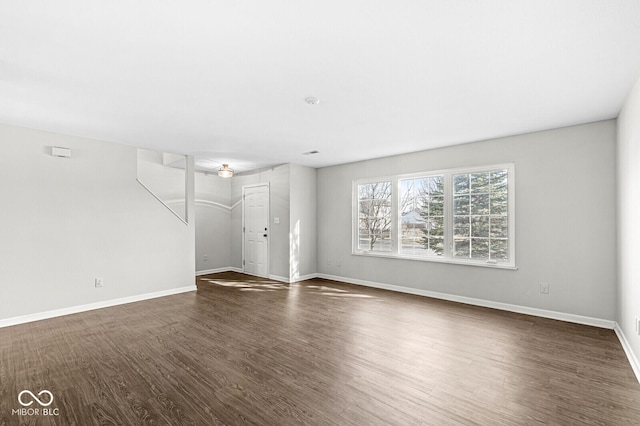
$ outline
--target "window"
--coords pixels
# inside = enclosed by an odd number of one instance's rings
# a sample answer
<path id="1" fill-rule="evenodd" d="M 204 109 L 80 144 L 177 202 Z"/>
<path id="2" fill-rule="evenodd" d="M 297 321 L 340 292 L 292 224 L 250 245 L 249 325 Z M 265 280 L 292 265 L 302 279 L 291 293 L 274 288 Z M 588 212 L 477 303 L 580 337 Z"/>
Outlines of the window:
<path id="1" fill-rule="evenodd" d="M 442 255 L 444 251 L 444 176 L 433 176 L 400 180 L 401 240 L 400 253 L 407 255 Z"/>
<path id="2" fill-rule="evenodd" d="M 449 170 L 358 181 L 354 181 L 354 202 L 357 206 L 354 216 L 354 254 L 375 255 L 503 267 L 515 267 L 514 232 L 514 166 L 510 164 L 462 170 Z"/>
<path id="3" fill-rule="evenodd" d="M 382 181 L 358 185 L 358 249 L 363 251 L 376 252 L 389 252 L 392 250 L 391 239 L 392 210 L 391 195 L 391 181 Z"/>
<path id="4" fill-rule="evenodd" d="M 509 261 L 508 244 L 508 172 L 505 168 L 488 172 L 453 174 L 453 244 L 453 257 L 464 258 L 503 261 Z"/>

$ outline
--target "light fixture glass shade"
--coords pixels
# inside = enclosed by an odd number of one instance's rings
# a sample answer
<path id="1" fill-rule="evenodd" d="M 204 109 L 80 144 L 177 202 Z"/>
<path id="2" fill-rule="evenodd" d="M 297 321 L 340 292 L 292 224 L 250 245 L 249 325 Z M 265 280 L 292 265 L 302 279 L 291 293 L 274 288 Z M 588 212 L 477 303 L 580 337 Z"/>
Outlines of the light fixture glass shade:
<path id="1" fill-rule="evenodd" d="M 223 178 L 228 178 L 232 177 L 234 172 L 233 169 L 229 168 L 228 164 L 223 164 L 221 168 L 218 171 L 218 176 L 222 177 Z"/>

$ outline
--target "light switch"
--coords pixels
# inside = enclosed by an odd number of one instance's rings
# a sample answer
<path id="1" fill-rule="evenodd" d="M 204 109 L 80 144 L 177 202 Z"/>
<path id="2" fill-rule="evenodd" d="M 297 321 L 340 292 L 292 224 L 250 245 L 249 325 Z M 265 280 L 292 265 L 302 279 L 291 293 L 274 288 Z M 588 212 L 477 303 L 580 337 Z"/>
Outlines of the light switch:
<path id="1" fill-rule="evenodd" d="M 274 217 L 274 224 L 280 224 L 280 218 L 278 217 Z"/>

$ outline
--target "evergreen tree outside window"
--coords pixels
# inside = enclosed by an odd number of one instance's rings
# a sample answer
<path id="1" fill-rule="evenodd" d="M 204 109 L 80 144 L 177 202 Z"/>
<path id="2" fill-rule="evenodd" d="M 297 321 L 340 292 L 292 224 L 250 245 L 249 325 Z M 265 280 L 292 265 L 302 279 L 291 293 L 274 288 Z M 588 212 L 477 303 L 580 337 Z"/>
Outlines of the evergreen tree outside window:
<path id="1" fill-rule="evenodd" d="M 463 258 L 502 261 L 508 261 L 508 171 L 505 169 L 476 173 L 453 174 L 453 199 L 454 241 L 453 256 Z"/>

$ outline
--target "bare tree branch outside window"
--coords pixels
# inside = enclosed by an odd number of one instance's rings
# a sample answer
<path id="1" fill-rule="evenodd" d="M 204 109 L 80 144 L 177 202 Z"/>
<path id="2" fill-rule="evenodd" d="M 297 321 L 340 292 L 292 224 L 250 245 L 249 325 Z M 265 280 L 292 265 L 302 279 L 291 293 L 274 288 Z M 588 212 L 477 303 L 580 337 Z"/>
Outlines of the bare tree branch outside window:
<path id="1" fill-rule="evenodd" d="M 358 245 L 360 249 L 366 249 L 372 251 L 390 251 L 391 225 L 392 220 L 391 209 L 391 181 L 383 181 L 358 185 L 358 218 L 359 238 Z M 378 242 L 379 247 L 375 248 Z"/>

